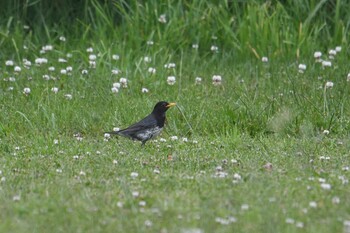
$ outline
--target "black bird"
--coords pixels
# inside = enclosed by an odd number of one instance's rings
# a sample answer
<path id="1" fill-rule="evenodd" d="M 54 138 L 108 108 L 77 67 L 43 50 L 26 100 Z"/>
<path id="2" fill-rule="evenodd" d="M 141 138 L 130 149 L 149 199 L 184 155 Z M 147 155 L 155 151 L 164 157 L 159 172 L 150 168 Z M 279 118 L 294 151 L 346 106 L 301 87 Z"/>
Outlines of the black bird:
<path id="1" fill-rule="evenodd" d="M 112 134 L 121 135 L 132 139 L 141 141 L 143 145 L 149 140 L 159 135 L 162 130 L 163 129 L 166 117 L 165 112 L 171 107 L 176 105 L 176 103 L 169 103 L 165 101 L 159 101 L 155 106 L 151 114 L 150 114 L 137 123 L 133 124 L 127 128 L 118 131 L 108 132 L 108 134 Z"/>

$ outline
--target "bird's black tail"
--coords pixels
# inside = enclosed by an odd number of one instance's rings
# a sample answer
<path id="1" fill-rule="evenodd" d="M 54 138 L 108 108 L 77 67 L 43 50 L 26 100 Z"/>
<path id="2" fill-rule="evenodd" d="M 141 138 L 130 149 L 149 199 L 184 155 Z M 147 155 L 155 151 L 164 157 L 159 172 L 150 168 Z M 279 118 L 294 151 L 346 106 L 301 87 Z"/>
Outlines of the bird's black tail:
<path id="1" fill-rule="evenodd" d="M 119 131 L 114 131 L 110 132 L 104 132 L 104 134 L 116 135 L 119 134 Z"/>

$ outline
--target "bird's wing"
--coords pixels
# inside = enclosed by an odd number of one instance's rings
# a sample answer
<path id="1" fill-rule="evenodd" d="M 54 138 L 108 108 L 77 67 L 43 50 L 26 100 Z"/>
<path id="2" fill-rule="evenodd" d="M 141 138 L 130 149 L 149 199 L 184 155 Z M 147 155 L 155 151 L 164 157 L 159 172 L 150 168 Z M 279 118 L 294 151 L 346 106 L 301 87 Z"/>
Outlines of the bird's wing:
<path id="1" fill-rule="evenodd" d="M 127 128 L 121 130 L 117 132 L 119 134 L 133 136 L 131 135 L 138 132 L 141 130 L 153 127 L 157 125 L 157 121 L 156 120 L 152 115 L 149 115 L 140 121 L 134 124 L 133 124 Z"/>

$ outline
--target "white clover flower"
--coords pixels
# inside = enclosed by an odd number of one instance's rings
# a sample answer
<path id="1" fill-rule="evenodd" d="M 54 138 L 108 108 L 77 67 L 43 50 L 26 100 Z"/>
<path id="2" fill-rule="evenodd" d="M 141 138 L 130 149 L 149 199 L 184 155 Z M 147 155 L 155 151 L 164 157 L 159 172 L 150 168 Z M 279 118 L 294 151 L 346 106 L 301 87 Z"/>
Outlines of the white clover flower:
<path id="1" fill-rule="evenodd" d="M 262 62 L 267 63 L 268 61 L 268 57 L 262 57 Z"/>
<path id="2" fill-rule="evenodd" d="M 198 49 L 199 47 L 199 45 L 197 44 L 192 44 L 192 48 L 194 49 Z"/>
<path id="3" fill-rule="evenodd" d="M 118 89 L 122 86 L 121 85 L 119 82 L 115 82 L 117 83 L 113 83 L 112 86 Z"/>
<path id="4" fill-rule="evenodd" d="M 14 62 L 11 60 L 7 60 L 5 63 L 6 66 L 14 66 Z"/>
<path id="5" fill-rule="evenodd" d="M 332 88 L 334 85 L 334 83 L 330 81 L 327 81 L 325 85 L 327 89 L 328 88 Z"/>
<path id="6" fill-rule="evenodd" d="M 82 75 L 84 75 L 88 74 L 88 70 L 84 69 L 81 71 Z"/>
<path id="7" fill-rule="evenodd" d="M 146 201 L 139 201 L 139 206 L 146 206 Z"/>
<path id="8" fill-rule="evenodd" d="M 47 81 L 51 79 L 49 75 L 45 74 L 41 77 L 43 77 L 43 79 Z"/>
<path id="9" fill-rule="evenodd" d="M 67 66 L 69 67 L 66 67 L 67 72 L 72 72 L 73 68 L 71 66 Z"/>
<path id="10" fill-rule="evenodd" d="M 317 59 L 321 58 L 322 54 L 322 52 L 318 51 L 317 50 L 314 54 L 314 58 Z"/>
<path id="11" fill-rule="evenodd" d="M 29 95 L 31 91 L 31 89 L 27 87 L 26 86 L 23 90 L 23 92 L 25 95 Z"/>
<path id="12" fill-rule="evenodd" d="M 165 23 L 163 24 L 167 23 L 166 15 L 164 14 L 163 14 L 159 16 L 158 21 L 161 23 Z"/>
<path id="13" fill-rule="evenodd" d="M 67 70 L 65 69 L 61 69 L 60 72 L 61 74 L 66 75 L 67 74 Z"/>
<path id="14" fill-rule="evenodd" d="M 65 42 L 66 40 L 67 39 L 63 36 L 60 36 L 59 39 L 60 41 Z"/>
<path id="15" fill-rule="evenodd" d="M 13 91 L 14 89 L 14 87 L 10 86 L 10 88 L 9 86 L 7 90 L 9 91 Z"/>
<path id="16" fill-rule="evenodd" d="M 92 47 L 88 47 L 90 48 L 87 48 L 86 52 L 91 53 L 93 52 L 93 48 Z"/>
<path id="17" fill-rule="evenodd" d="M 233 177 L 233 178 L 237 180 L 241 180 L 242 179 L 241 175 L 240 175 L 237 173 L 235 173 Z"/>
<path id="18" fill-rule="evenodd" d="M 223 78 L 219 75 L 213 75 L 212 80 L 212 84 L 215 86 L 221 85 L 222 79 Z"/>
<path id="19" fill-rule="evenodd" d="M 231 216 L 229 216 L 228 219 L 229 222 L 233 223 L 237 222 L 237 219 L 235 217 Z"/>
<path id="20" fill-rule="evenodd" d="M 159 141 L 162 142 L 166 142 L 167 140 L 163 138 L 160 138 Z"/>
<path id="21" fill-rule="evenodd" d="M 239 162 L 235 159 L 231 159 L 231 163 L 236 164 Z"/>
<path id="22" fill-rule="evenodd" d="M 118 160 L 114 159 L 113 162 L 113 164 L 117 165 L 118 164 Z"/>
<path id="23" fill-rule="evenodd" d="M 218 171 L 222 171 L 223 170 L 222 166 L 218 165 L 220 166 L 218 166 L 215 168 L 217 172 Z"/>
<path id="24" fill-rule="evenodd" d="M 338 180 L 339 178 L 342 182 L 342 184 L 348 184 L 349 180 L 344 177 L 346 176 L 338 176 Z"/>
<path id="25" fill-rule="evenodd" d="M 327 183 L 321 183 L 321 188 L 325 190 L 330 190 L 331 189 L 331 185 Z"/>
<path id="26" fill-rule="evenodd" d="M 330 50 L 328 54 L 329 54 L 329 59 L 334 59 L 335 56 L 337 52 L 335 51 L 337 50 L 332 50 L 334 49 Z"/>
<path id="27" fill-rule="evenodd" d="M 288 224 L 294 224 L 295 220 L 291 218 L 288 218 L 284 221 Z"/>
<path id="28" fill-rule="evenodd" d="M 212 45 L 210 49 L 212 52 L 218 52 L 218 47 L 214 45 Z"/>
<path id="29" fill-rule="evenodd" d="M 347 77 L 347 81 L 350 82 L 350 73 L 348 73 Z"/>
<path id="30" fill-rule="evenodd" d="M 219 217 L 216 217 L 215 219 L 215 223 L 216 222 L 222 225 L 226 225 L 230 224 L 230 221 L 227 219 Z"/>
<path id="31" fill-rule="evenodd" d="M 122 77 L 122 79 L 121 77 L 119 81 L 123 88 L 127 88 L 127 86 L 128 80 L 126 78 Z"/>
<path id="32" fill-rule="evenodd" d="M 14 69 L 15 72 L 21 72 L 21 67 L 17 66 L 15 66 Z"/>
<path id="33" fill-rule="evenodd" d="M 71 100 L 72 99 L 72 95 L 70 94 L 66 94 L 64 95 L 67 100 Z"/>
<path id="34" fill-rule="evenodd" d="M 51 91 L 56 94 L 58 93 L 59 89 L 57 87 L 53 87 L 52 89 L 51 87 Z"/>
<path id="35" fill-rule="evenodd" d="M 68 58 L 70 58 L 74 56 L 70 53 L 67 53 L 66 56 Z"/>
<path id="36" fill-rule="evenodd" d="M 119 201 L 118 200 L 117 205 L 120 209 L 121 208 L 123 207 L 123 203 Z"/>
<path id="37" fill-rule="evenodd" d="M 228 175 L 228 173 L 223 171 L 217 171 L 215 174 L 216 177 L 221 178 L 226 178 Z"/>
<path id="38" fill-rule="evenodd" d="M 304 223 L 302 222 L 296 222 L 295 224 L 297 228 L 303 228 L 304 227 Z"/>
<path id="39" fill-rule="evenodd" d="M 167 79 L 167 83 L 170 85 L 174 85 L 176 81 L 176 80 L 175 76 L 168 76 Z"/>
<path id="40" fill-rule="evenodd" d="M 137 197 L 141 194 L 137 191 L 132 191 L 131 194 L 133 197 Z"/>
<path id="41" fill-rule="evenodd" d="M 113 75 L 118 75 L 120 72 L 120 70 L 118 69 L 113 69 L 112 72 Z"/>
<path id="42" fill-rule="evenodd" d="M 20 195 L 16 195 L 15 196 L 14 195 L 12 199 L 14 200 L 12 201 L 20 201 L 21 199 Z"/>
<path id="43" fill-rule="evenodd" d="M 332 65 L 331 61 L 322 61 L 322 66 L 325 67 L 331 67 Z"/>
<path id="44" fill-rule="evenodd" d="M 329 130 L 325 130 L 324 129 L 323 134 L 327 135 L 331 132 Z"/>
<path id="45" fill-rule="evenodd" d="M 117 54 L 113 54 L 112 57 L 113 60 L 119 60 L 120 58 L 121 57 Z"/>
<path id="46" fill-rule="evenodd" d="M 147 56 L 146 55 L 143 59 L 144 62 L 149 63 L 152 61 L 152 58 Z"/>
<path id="47" fill-rule="evenodd" d="M 58 62 L 61 63 L 66 63 L 68 61 L 66 59 L 62 58 L 58 58 Z"/>
<path id="48" fill-rule="evenodd" d="M 337 46 L 335 49 L 336 52 L 341 52 L 342 48 L 341 46 Z"/>
<path id="49" fill-rule="evenodd" d="M 55 71 L 55 67 L 51 66 L 47 69 L 52 72 Z"/>
<path id="50" fill-rule="evenodd" d="M 156 168 L 152 171 L 156 174 L 160 174 L 160 170 L 157 168 Z"/>
<path id="51" fill-rule="evenodd" d="M 115 127 L 114 126 L 113 131 L 116 132 L 120 131 L 120 128 L 119 127 Z"/>
<path id="52" fill-rule="evenodd" d="M 96 67 L 96 62 L 94 61 L 89 61 L 89 67 L 93 69 L 97 68 Z"/>
<path id="53" fill-rule="evenodd" d="M 340 198 L 336 196 L 335 195 L 332 199 L 332 203 L 335 204 L 339 204 L 340 202 Z"/>
<path id="54" fill-rule="evenodd" d="M 306 69 L 306 65 L 304 64 L 299 64 L 298 69 L 299 69 L 299 73 L 304 73 L 304 72 Z"/>
<path id="55" fill-rule="evenodd" d="M 36 57 L 35 62 L 37 65 L 45 64 L 49 61 L 45 58 L 37 58 Z"/>
<path id="56" fill-rule="evenodd" d="M 315 201 L 311 201 L 310 203 L 309 201 L 309 206 L 312 208 L 317 208 L 317 203 Z"/>
<path id="57" fill-rule="evenodd" d="M 142 88 L 141 92 L 144 93 L 148 93 L 150 91 L 146 88 Z"/>
<path id="58" fill-rule="evenodd" d="M 195 84 L 198 84 L 196 85 L 201 84 L 202 80 L 202 78 L 200 77 L 196 77 L 195 80 Z"/>
<path id="59" fill-rule="evenodd" d="M 322 178 L 318 178 L 318 181 L 321 183 L 325 183 L 326 181 L 326 179 Z"/>
<path id="60" fill-rule="evenodd" d="M 248 210 L 249 209 L 249 205 L 247 204 L 242 204 L 241 206 L 241 210 Z"/>
<path id="61" fill-rule="evenodd" d="M 145 222 L 144 223 L 146 227 L 152 227 L 153 223 L 151 220 L 145 220 Z"/>
<path id="62" fill-rule="evenodd" d="M 334 56 L 337 54 L 337 51 L 332 49 L 328 51 L 330 52 L 328 53 L 329 55 Z"/>
<path id="63" fill-rule="evenodd" d="M 169 138 L 173 141 L 178 140 L 178 137 L 176 136 L 172 136 Z"/>
<path id="64" fill-rule="evenodd" d="M 148 43 L 146 44 L 151 46 L 155 43 L 153 41 L 149 41 L 145 42 Z"/>
<path id="65" fill-rule="evenodd" d="M 119 89 L 115 87 L 112 87 L 111 89 L 112 93 L 118 93 L 119 91 Z"/>
<path id="66" fill-rule="evenodd" d="M 95 54 L 90 54 L 89 57 L 90 62 L 91 61 L 95 61 L 97 57 Z"/>
<path id="67" fill-rule="evenodd" d="M 23 64 L 25 68 L 29 68 L 32 64 L 29 60 L 25 59 L 23 59 Z"/>
<path id="68" fill-rule="evenodd" d="M 350 231 L 350 220 L 344 220 L 343 223 L 343 232 L 345 233 L 349 233 Z"/>
<path id="69" fill-rule="evenodd" d="M 42 47 L 42 50 L 45 51 L 52 51 L 53 50 L 53 46 L 51 45 L 46 45 Z"/>
<path id="70" fill-rule="evenodd" d="M 132 172 L 130 176 L 133 178 L 137 178 L 139 174 L 136 172 Z"/>
<path id="71" fill-rule="evenodd" d="M 176 64 L 174 63 L 167 63 L 169 64 L 165 64 L 164 67 L 165 68 L 170 68 L 168 69 L 172 68 L 175 68 L 176 66 Z"/>
<path id="72" fill-rule="evenodd" d="M 13 77 L 9 77 L 9 81 L 11 82 L 15 82 L 17 80 Z"/>
<path id="73" fill-rule="evenodd" d="M 152 74 L 156 73 L 156 69 L 152 67 L 149 67 L 148 70 L 148 72 Z"/>
<path id="74" fill-rule="evenodd" d="M 183 142 L 188 142 L 188 138 L 184 137 L 182 139 Z"/>

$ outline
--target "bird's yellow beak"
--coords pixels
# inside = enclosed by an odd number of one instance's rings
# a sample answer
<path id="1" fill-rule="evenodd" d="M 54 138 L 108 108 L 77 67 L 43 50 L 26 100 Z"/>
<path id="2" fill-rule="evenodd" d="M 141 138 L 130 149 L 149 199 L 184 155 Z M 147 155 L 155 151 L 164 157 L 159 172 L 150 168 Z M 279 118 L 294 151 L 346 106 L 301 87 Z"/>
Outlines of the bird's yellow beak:
<path id="1" fill-rule="evenodd" d="M 169 103 L 166 107 L 168 108 L 172 107 L 176 105 L 176 103 Z"/>

